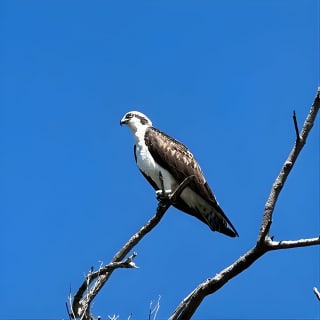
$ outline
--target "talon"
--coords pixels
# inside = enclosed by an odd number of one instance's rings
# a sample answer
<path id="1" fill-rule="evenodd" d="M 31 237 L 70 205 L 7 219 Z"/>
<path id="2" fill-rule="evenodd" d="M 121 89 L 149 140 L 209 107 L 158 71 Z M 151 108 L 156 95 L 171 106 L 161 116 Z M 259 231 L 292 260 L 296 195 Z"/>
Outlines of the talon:
<path id="1" fill-rule="evenodd" d="M 168 190 L 156 190 L 156 196 L 157 200 L 160 200 L 158 201 L 165 199 L 169 198 L 169 197 L 172 192 L 172 190 L 170 189 L 166 189 Z"/>

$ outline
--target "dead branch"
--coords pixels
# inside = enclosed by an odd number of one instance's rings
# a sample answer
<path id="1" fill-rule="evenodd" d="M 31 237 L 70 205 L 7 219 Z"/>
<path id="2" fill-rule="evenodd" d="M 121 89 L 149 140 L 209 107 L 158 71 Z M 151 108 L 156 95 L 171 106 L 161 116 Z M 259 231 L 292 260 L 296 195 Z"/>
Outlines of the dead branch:
<path id="1" fill-rule="evenodd" d="M 299 135 L 299 139 L 296 139 L 295 143 L 287 159 L 281 169 L 281 170 L 272 187 L 269 197 L 265 206 L 263 217 L 259 234 L 258 238 L 258 242 L 263 242 L 268 235 L 272 221 L 272 217 L 275 206 L 279 195 L 294 164 L 302 149 L 306 142 L 308 136 L 312 128 L 320 106 L 320 93 L 319 88 L 308 115 L 304 123 L 303 127 Z"/>
<path id="2" fill-rule="evenodd" d="M 271 189 L 270 194 L 265 206 L 261 225 L 256 245 L 237 260 L 231 265 L 222 271 L 213 278 L 209 279 L 202 283 L 195 289 L 184 299 L 180 303 L 169 319 L 170 320 L 186 320 L 190 319 L 205 297 L 215 292 L 231 279 L 249 267 L 257 260 L 268 251 L 282 249 L 295 248 L 320 244 L 320 238 L 303 239 L 294 241 L 274 241 L 269 237 L 269 233 L 272 222 L 272 218 L 275 206 L 279 195 L 293 166 L 303 147 L 312 128 L 320 106 L 320 89 L 319 87 L 316 96 L 300 133 L 297 138 L 291 151 Z M 298 128 L 294 120 L 295 128 Z"/>
<path id="3" fill-rule="evenodd" d="M 173 193 L 166 197 L 161 197 L 157 209 L 156 214 L 130 238 L 127 242 L 115 255 L 109 264 L 103 267 L 100 267 L 98 271 L 94 272 L 90 270 L 74 297 L 71 308 L 70 317 L 75 318 L 79 318 L 85 320 L 94 320 L 94 318 L 90 312 L 90 304 L 109 278 L 114 270 L 120 268 L 136 268 L 136 267 L 132 260 L 136 257 L 136 252 L 124 261 L 122 261 L 133 248 L 136 245 L 141 241 L 144 236 L 148 233 L 158 224 L 165 213 L 187 185 L 194 179 L 194 176 L 189 176 L 179 185 Z"/>
<path id="4" fill-rule="evenodd" d="M 311 108 L 300 133 L 299 133 L 295 112 L 293 118 L 296 135 L 296 139 L 293 147 L 287 159 L 284 163 L 272 187 L 264 209 L 261 225 L 256 244 L 253 248 L 249 250 L 232 264 L 223 270 L 214 277 L 203 282 L 196 288 L 184 299 L 180 303 L 170 318 L 170 320 L 185 320 L 190 319 L 205 297 L 217 291 L 227 282 L 249 267 L 268 251 L 309 246 L 320 244 L 320 237 L 296 240 L 275 241 L 269 237 L 269 233 L 272 222 L 273 213 L 277 200 L 284 185 L 303 147 L 312 128 L 320 106 L 320 90 L 319 88 Z M 163 189 L 162 196 L 158 199 L 159 201 L 156 213 L 138 232 L 134 234 L 122 248 L 118 251 L 109 264 L 100 268 L 97 272 L 90 271 L 73 299 L 70 317 L 91 320 L 95 319 L 90 312 L 90 304 L 109 278 L 114 270 L 121 267 L 130 268 L 136 267 L 133 261 L 135 254 L 123 261 L 127 255 L 139 241 L 157 225 L 170 206 L 194 177 L 192 176 L 184 180 L 173 193 L 172 195 L 166 197 Z"/>
<path id="5" fill-rule="evenodd" d="M 155 320 L 157 316 L 157 314 L 160 308 L 160 302 L 161 296 L 159 295 L 158 299 L 155 305 L 156 306 L 153 306 L 154 302 L 155 301 L 151 301 L 150 304 L 150 306 L 148 320 L 151 320 L 153 314 L 153 320 Z"/>
<path id="6" fill-rule="evenodd" d="M 303 239 L 296 240 L 278 241 L 280 242 L 274 241 L 267 241 L 265 245 L 269 247 L 268 250 L 274 250 L 283 249 L 296 248 L 315 245 L 320 245 L 320 237 L 315 237 L 317 238 Z"/>

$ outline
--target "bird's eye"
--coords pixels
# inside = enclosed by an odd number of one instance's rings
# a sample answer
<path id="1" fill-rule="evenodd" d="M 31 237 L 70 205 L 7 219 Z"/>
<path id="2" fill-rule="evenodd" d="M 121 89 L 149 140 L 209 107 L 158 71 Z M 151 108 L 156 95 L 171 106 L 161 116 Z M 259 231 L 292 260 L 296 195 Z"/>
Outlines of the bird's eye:
<path id="1" fill-rule="evenodd" d="M 134 115 L 132 113 L 128 113 L 126 116 L 127 119 L 129 119 L 133 118 Z"/>

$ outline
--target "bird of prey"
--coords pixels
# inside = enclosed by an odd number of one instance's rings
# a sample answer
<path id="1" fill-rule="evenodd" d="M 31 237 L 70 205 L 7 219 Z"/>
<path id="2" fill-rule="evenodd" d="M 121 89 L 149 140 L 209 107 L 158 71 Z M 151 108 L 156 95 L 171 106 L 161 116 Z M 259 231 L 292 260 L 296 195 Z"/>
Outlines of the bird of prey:
<path id="1" fill-rule="evenodd" d="M 209 226 L 212 231 L 217 231 L 231 237 L 237 237 L 238 233 L 228 218 L 220 207 L 206 180 L 198 163 L 187 147 L 175 139 L 153 127 L 149 118 L 142 113 L 137 111 L 130 111 L 124 115 L 120 122 L 120 125 L 126 125 L 131 131 L 135 140 L 134 151 L 135 160 L 139 169 L 143 175 L 157 192 L 157 194 L 161 194 L 164 187 L 166 195 L 172 193 L 182 181 L 189 176 L 193 175 L 194 179 L 187 186 L 173 204 L 176 208 L 197 218 Z"/>

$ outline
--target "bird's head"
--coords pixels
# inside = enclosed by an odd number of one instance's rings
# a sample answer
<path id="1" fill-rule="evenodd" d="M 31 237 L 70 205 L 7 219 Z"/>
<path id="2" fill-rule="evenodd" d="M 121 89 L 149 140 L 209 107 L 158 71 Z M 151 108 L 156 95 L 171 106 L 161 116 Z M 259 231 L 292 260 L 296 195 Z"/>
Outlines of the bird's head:
<path id="1" fill-rule="evenodd" d="M 139 129 L 146 128 L 152 126 L 152 123 L 150 119 L 142 113 L 137 111 L 131 111 L 126 113 L 120 121 L 120 123 L 121 127 L 124 123 L 126 125 L 134 132 L 138 131 Z"/>

